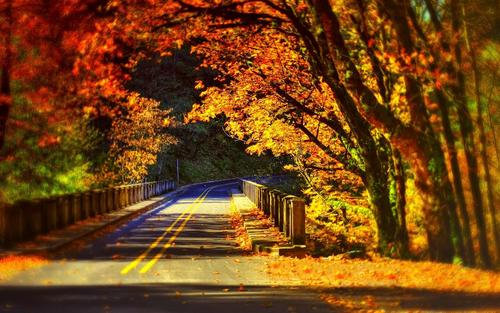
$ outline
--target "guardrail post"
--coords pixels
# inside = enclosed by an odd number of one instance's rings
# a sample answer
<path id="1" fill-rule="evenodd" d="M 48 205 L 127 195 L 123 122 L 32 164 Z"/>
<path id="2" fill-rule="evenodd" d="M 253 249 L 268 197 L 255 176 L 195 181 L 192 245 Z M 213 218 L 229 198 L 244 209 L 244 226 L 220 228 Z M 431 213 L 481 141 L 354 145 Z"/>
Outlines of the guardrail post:
<path id="1" fill-rule="evenodd" d="M 48 198 L 43 201 L 43 206 L 45 221 L 45 227 L 47 232 L 48 232 L 57 228 L 57 206 L 56 199 L 54 198 Z"/>
<path id="2" fill-rule="evenodd" d="M 119 209 L 121 209 L 125 207 L 126 206 L 125 193 L 125 188 L 124 186 L 120 186 L 119 189 L 119 202 L 120 204 Z"/>
<path id="3" fill-rule="evenodd" d="M 273 220 L 274 226 L 277 226 L 277 213 L 276 206 L 276 194 L 274 190 L 271 190 L 270 193 L 270 218 Z"/>
<path id="4" fill-rule="evenodd" d="M 123 191 L 123 207 L 127 207 L 129 204 L 129 188 L 128 186 L 124 186 L 122 187 Z"/>
<path id="5" fill-rule="evenodd" d="M 71 204 L 70 215 L 70 220 L 71 220 L 73 224 L 81 220 L 82 212 L 82 194 L 80 193 L 77 193 L 73 194 L 70 200 Z"/>
<path id="6" fill-rule="evenodd" d="M 283 231 L 284 229 L 284 207 L 283 202 L 284 194 L 280 192 L 278 192 L 277 195 L 277 200 L 278 218 L 278 227 L 280 231 Z"/>
<path id="7" fill-rule="evenodd" d="M 140 190 L 139 194 L 140 200 L 141 201 L 145 200 L 145 195 L 144 184 L 140 184 Z"/>
<path id="8" fill-rule="evenodd" d="M 128 193 L 127 186 L 123 186 L 121 187 L 122 195 L 122 208 L 124 208 L 128 206 Z"/>
<path id="9" fill-rule="evenodd" d="M 91 195 L 91 202 L 90 213 L 90 217 L 94 217 L 99 214 L 99 191 L 97 190 L 92 190 L 90 191 Z"/>
<path id="10" fill-rule="evenodd" d="M 34 200 L 30 201 L 19 201 L 17 210 L 22 210 L 21 214 L 22 218 L 23 227 L 24 231 L 22 236 L 22 240 L 28 240 L 33 239 L 42 232 L 42 216 L 40 208 L 40 200 Z"/>
<path id="11" fill-rule="evenodd" d="M 59 196 L 56 201 L 57 205 L 57 227 L 60 229 L 65 227 L 68 225 L 69 215 L 69 198 L 66 196 Z"/>
<path id="12" fill-rule="evenodd" d="M 113 211 L 121 208 L 120 201 L 120 188 L 115 186 L 115 187 L 111 188 L 113 189 Z"/>
<path id="13" fill-rule="evenodd" d="M 140 202 L 140 196 L 139 198 L 140 189 L 140 185 L 135 185 L 134 188 L 134 203 L 136 203 Z"/>
<path id="14" fill-rule="evenodd" d="M 106 197 L 107 195 L 105 191 L 105 190 L 100 189 L 102 190 L 98 190 L 99 201 L 98 214 L 102 214 L 106 213 L 107 198 Z"/>
<path id="15" fill-rule="evenodd" d="M 91 194 L 89 191 L 82 193 L 82 210 L 81 219 L 84 220 L 90 217 L 90 213 L 91 209 L 90 210 L 91 204 Z"/>
<path id="16" fill-rule="evenodd" d="M 129 205 L 132 205 L 136 203 L 136 185 L 132 185 L 131 187 L 130 185 L 130 201 Z"/>
<path id="17" fill-rule="evenodd" d="M 303 200 L 299 198 L 295 198 L 291 201 L 292 213 L 291 219 L 292 223 L 292 243 L 295 244 L 301 244 L 299 245 L 305 244 L 305 204 Z"/>
<path id="18" fill-rule="evenodd" d="M 0 247 L 2 246 L 6 246 L 6 212 L 7 208 L 6 205 L 0 205 Z"/>
<path id="19" fill-rule="evenodd" d="M 23 238 L 24 229 L 23 216 L 23 211 L 18 208 L 17 204 L 16 204 L 6 207 L 6 218 L 5 241 L 7 246 L 11 246 L 16 242 L 21 241 Z"/>
<path id="20" fill-rule="evenodd" d="M 41 222 L 41 233 L 43 234 L 48 232 L 49 231 L 48 226 L 48 219 L 47 202 L 51 200 L 44 198 L 46 199 L 40 199 L 40 203 L 39 204 L 40 208 Z"/>
<path id="21" fill-rule="evenodd" d="M 104 189 L 104 191 L 106 194 L 106 205 L 105 212 L 107 213 L 112 211 L 113 209 L 113 196 L 114 198 L 113 189 L 108 187 Z"/>
<path id="22" fill-rule="evenodd" d="M 292 222 L 291 217 L 292 215 L 291 206 L 292 208 L 291 201 L 297 197 L 289 195 L 284 198 L 283 197 L 283 201 L 284 211 L 283 209 L 284 214 L 283 219 L 284 231 L 283 231 L 286 238 L 291 239 L 292 229 Z"/>

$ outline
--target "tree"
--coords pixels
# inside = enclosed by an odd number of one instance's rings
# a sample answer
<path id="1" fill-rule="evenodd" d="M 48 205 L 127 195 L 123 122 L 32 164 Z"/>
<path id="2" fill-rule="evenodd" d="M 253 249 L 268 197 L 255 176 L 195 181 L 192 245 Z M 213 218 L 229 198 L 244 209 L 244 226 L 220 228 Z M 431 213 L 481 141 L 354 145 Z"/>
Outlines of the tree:
<path id="1" fill-rule="evenodd" d="M 131 3 L 133 10 L 124 10 L 114 2 L 109 7 L 119 13 L 101 26 L 113 35 L 105 40 L 90 40 L 82 52 L 88 60 L 82 63 L 93 77 L 87 81 L 89 91 L 99 89 L 101 95 L 118 98 L 126 96 L 120 87 L 127 78 L 127 74 L 142 56 L 143 49 L 165 54 L 186 42 L 193 46 L 193 51 L 203 56 L 203 66 L 210 67 L 219 73 L 220 85 L 206 88 L 202 100 L 190 117 L 197 119 L 209 119 L 222 114 L 228 117 L 226 127 L 234 135 L 250 144 L 249 150 L 257 153 L 269 148 L 276 154 L 291 153 L 306 169 L 315 170 L 318 177 L 330 177 L 321 173 L 341 172 L 360 178 L 369 193 L 378 225 L 380 245 L 383 250 L 394 242 L 405 245 L 405 161 L 410 165 L 410 174 L 425 201 L 423 209 L 431 259 L 446 262 L 463 259 L 466 264 L 473 265 L 475 261 L 468 209 L 459 161 L 459 137 L 466 157 L 468 182 L 475 203 L 470 203 L 478 226 L 481 265 L 491 267 L 486 241 L 486 228 L 472 128 L 473 120 L 467 107 L 466 78 L 462 39 L 463 24 L 459 13 L 460 1 L 450 1 L 438 5 L 431 1 L 415 2 L 348 0 L 332 3 L 326 0 L 297 1 L 252 0 L 213 2 L 171 0 L 165 2 Z M 391 188 L 398 199 L 391 199 Z M 455 124 L 461 133 L 455 134 Z M 108 62 L 111 58 L 122 62 Z"/>

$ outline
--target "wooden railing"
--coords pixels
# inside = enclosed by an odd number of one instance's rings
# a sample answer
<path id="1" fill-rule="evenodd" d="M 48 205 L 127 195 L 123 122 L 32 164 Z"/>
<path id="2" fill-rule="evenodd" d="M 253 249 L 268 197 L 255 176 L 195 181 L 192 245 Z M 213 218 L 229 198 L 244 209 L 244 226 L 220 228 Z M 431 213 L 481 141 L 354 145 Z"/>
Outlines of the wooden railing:
<path id="1" fill-rule="evenodd" d="M 288 195 L 272 188 L 252 182 L 247 180 L 241 179 L 241 188 L 243 192 L 259 209 L 263 210 L 266 215 L 270 217 L 276 227 L 295 245 L 301 245 L 305 244 L 305 205 L 304 200 L 295 196 Z"/>
<path id="2" fill-rule="evenodd" d="M 90 190 L 86 192 L 69 194 L 43 199 L 19 201 L 11 205 L 0 207 L 0 246 L 7 247 L 19 242 L 33 239 L 38 235 L 45 234 L 53 230 L 60 229 L 80 221 L 100 215 L 122 209 L 128 206 L 175 189 L 175 182 L 167 180 L 111 187 L 97 190 Z"/>

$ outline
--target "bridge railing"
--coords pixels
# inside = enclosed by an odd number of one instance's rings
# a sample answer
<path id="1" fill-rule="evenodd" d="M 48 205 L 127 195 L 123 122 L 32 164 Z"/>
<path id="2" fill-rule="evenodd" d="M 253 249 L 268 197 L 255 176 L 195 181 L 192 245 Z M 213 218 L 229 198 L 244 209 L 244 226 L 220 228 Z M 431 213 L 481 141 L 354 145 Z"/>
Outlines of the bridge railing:
<path id="1" fill-rule="evenodd" d="M 273 221 L 275 226 L 295 245 L 301 245 L 305 244 L 305 203 L 303 199 L 283 193 L 278 190 L 246 180 L 241 179 L 241 189 L 246 196 Z"/>
<path id="2" fill-rule="evenodd" d="M 45 234 L 53 230 L 64 228 L 77 222 L 103 214 L 119 210 L 128 206 L 175 189 L 175 182 L 168 180 L 117 186 L 63 195 L 42 199 L 19 201 L 7 206 L 0 206 L 0 246 L 7 247 L 19 242 L 33 239 L 37 236 Z"/>

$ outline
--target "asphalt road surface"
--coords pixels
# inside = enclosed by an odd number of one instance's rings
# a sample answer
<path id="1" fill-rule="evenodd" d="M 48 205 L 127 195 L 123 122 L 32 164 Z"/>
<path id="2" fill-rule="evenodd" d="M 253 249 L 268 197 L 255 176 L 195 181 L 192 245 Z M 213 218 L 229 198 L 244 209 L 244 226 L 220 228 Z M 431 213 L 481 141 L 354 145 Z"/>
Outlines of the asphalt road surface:
<path id="1" fill-rule="evenodd" d="M 52 260 L 48 265 L 27 271 L 0 285 L 0 312 L 45 312 L 49 313 L 68 312 L 226 312 L 236 313 L 253 312 L 331 312 L 330 308 L 320 300 L 318 294 L 305 288 L 287 287 L 287 282 L 274 282 L 266 275 L 265 268 L 266 257 L 245 255 L 234 240 L 234 231 L 231 227 L 229 217 L 231 211 L 230 191 L 237 184 L 219 183 L 210 183 L 189 187 L 184 193 L 132 220 L 90 243 L 76 254 L 66 259 Z"/>

